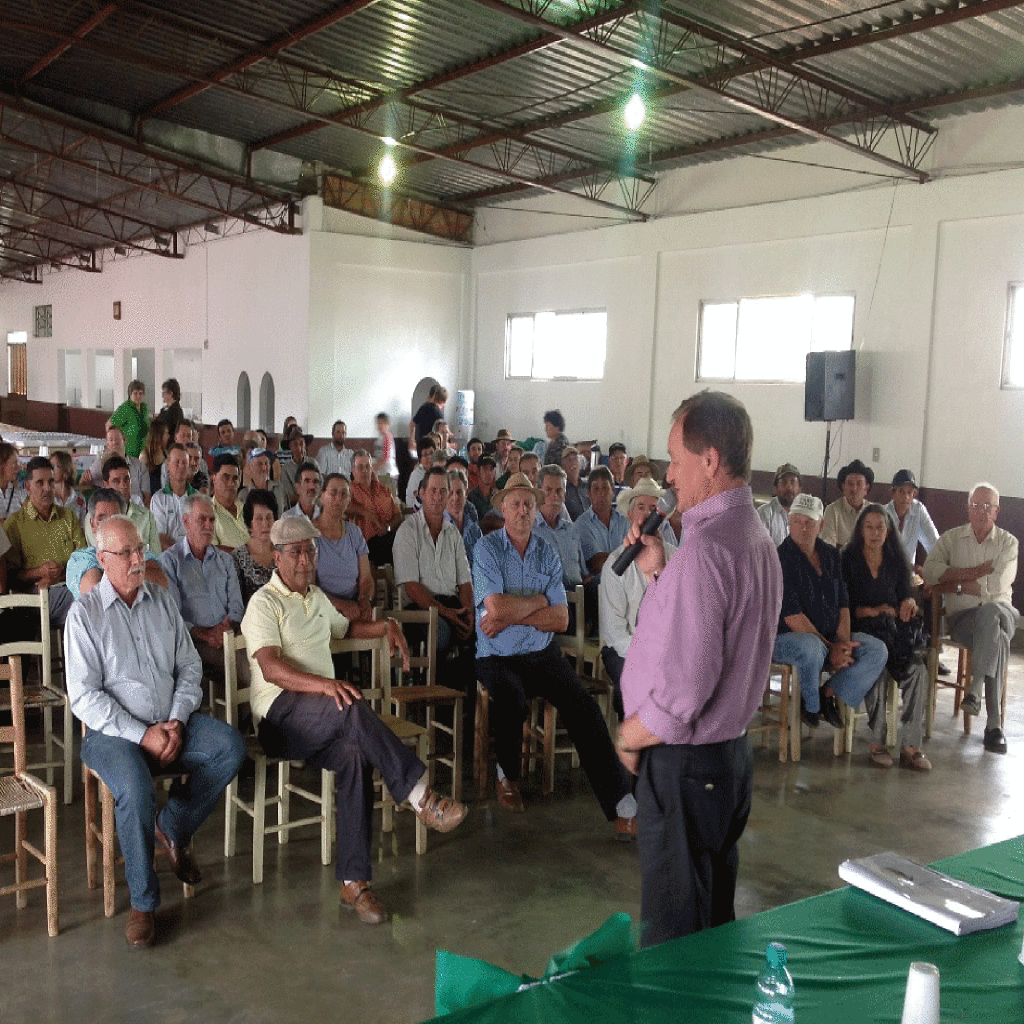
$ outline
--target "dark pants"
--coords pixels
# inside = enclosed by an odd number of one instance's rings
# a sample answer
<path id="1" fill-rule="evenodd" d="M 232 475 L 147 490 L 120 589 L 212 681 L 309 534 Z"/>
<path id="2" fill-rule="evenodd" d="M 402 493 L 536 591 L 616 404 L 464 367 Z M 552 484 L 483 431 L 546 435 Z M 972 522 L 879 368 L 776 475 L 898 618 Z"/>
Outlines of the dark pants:
<path id="1" fill-rule="evenodd" d="M 369 560 L 376 566 L 392 563 L 392 551 L 395 533 L 389 530 L 383 534 L 370 538 L 367 542 Z"/>
<path id="2" fill-rule="evenodd" d="M 613 708 L 620 722 L 624 719 L 624 708 L 621 691 L 621 677 L 625 662 L 624 658 L 617 653 L 614 648 L 604 646 L 601 650 L 602 660 L 607 673 L 613 684 Z"/>
<path id="3" fill-rule="evenodd" d="M 642 752 L 637 789 L 638 811 L 638 847 L 641 875 L 642 947 L 646 947 L 734 920 L 734 900 L 738 867 L 737 843 L 745 827 L 750 810 L 752 787 L 752 758 L 746 734 L 734 740 L 708 745 L 658 745 Z"/>
<path id="4" fill-rule="evenodd" d="M 562 654 L 555 640 L 550 645 L 542 651 L 506 657 L 496 656 L 478 658 L 476 664 L 478 678 L 491 695 L 492 707 L 490 714 L 498 763 L 509 780 L 518 781 L 520 774 L 522 727 L 528 713 L 528 700 L 534 697 L 543 698 L 556 708 L 607 819 L 612 822 L 617 816 L 616 805 L 631 789 L 616 754 L 603 717 L 597 704 L 583 687 L 570 664 Z"/>
<path id="5" fill-rule="evenodd" d="M 340 880 L 370 880 L 371 821 L 373 805 L 373 768 L 378 769 L 396 804 L 404 801 L 425 770 L 423 763 L 383 723 L 364 701 L 357 701 L 340 711 L 332 698 L 310 694 L 284 692 L 276 698 L 260 726 L 259 737 L 268 755 L 305 760 L 315 767 L 333 771 L 336 777 L 337 845 L 336 878 Z"/>

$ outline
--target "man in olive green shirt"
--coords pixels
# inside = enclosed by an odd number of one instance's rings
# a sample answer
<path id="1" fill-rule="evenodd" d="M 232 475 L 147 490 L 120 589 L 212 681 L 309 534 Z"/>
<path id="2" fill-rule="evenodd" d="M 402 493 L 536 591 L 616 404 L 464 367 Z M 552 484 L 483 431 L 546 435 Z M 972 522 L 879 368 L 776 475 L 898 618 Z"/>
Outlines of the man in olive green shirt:
<path id="1" fill-rule="evenodd" d="M 12 588 L 26 590 L 49 588 L 50 619 L 52 624 L 62 627 L 73 600 L 64 583 L 67 562 L 73 552 L 86 546 L 86 540 L 76 514 L 54 502 L 53 470 L 47 458 L 38 456 L 29 461 L 26 469 L 28 500 L 4 525 L 10 544 L 6 557 L 10 571 Z"/>

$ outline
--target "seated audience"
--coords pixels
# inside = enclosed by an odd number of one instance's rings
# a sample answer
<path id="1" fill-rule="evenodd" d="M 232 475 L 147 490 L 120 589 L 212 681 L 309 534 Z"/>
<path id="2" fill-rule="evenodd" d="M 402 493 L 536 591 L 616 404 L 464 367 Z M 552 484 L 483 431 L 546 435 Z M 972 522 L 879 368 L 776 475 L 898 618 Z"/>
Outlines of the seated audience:
<path id="1" fill-rule="evenodd" d="M 287 439 L 294 429 L 298 427 L 297 421 L 294 416 L 287 416 L 284 421 L 282 432 L 280 436 L 276 458 L 278 464 L 282 465 L 292 459 L 291 453 L 287 443 Z"/>
<path id="2" fill-rule="evenodd" d="M 47 457 L 37 456 L 29 460 L 27 467 L 27 501 L 5 522 L 4 527 L 10 546 L 5 555 L 11 589 L 36 591 L 49 586 L 50 621 L 54 625 L 62 627 L 73 599 L 64 583 L 67 562 L 74 551 L 87 545 L 76 513 L 53 503 L 53 471 Z"/>
<path id="3" fill-rule="evenodd" d="M 167 851 L 171 869 L 182 882 L 196 884 L 202 875 L 190 849 L 193 835 L 218 804 L 224 788 L 237 773 L 247 748 L 241 734 L 222 722 L 196 713 L 201 701 L 201 664 L 169 591 L 144 581 L 142 570 L 144 549 L 133 523 L 116 515 L 99 524 L 97 541 L 103 580 L 72 607 L 65 632 L 67 690 L 73 712 L 86 726 L 81 753 L 83 761 L 100 776 L 113 794 L 117 837 L 124 860 L 131 905 L 125 935 L 130 947 L 151 946 L 155 936 L 154 913 L 160 902 L 160 886 L 154 866 L 154 847 L 157 842 Z M 166 805 L 157 815 L 152 776 L 156 771 L 174 776 Z"/>
<path id="4" fill-rule="evenodd" d="M 773 484 L 773 498 L 768 502 L 757 509 L 757 513 L 777 548 L 789 535 L 789 511 L 793 500 L 800 491 L 801 481 L 799 470 L 791 463 L 786 463 L 778 467 Z"/>
<path id="5" fill-rule="evenodd" d="M 397 500 L 372 472 L 370 456 L 364 449 L 354 453 L 351 498 L 348 513 L 349 518 L 357 524 L 366 539 L 371 562 L 380 565 L 392 562 L 391 551 L 394 540 L 394 531 L 402 524 L 403 514 Z"/>
<path id="6" fill-rule="evenodd" d="M 565 419 L 559 409 L 545 411 L 544 418 L 544 425 L 545 433 L 548 439 L 544 457 L 544 463 L 561 467 L 563 454 L 566 448 L 571 446 L 565 434 Z"/>
<path id="7" fill-rule="evenodd" d="M 242 503 L 237 499 L 240 475 L 237 457 L 228 451 L 216 456 L 214 463 L 213 484 L 213 507 L 215 516 L 214 543 L 225 551 L 231 551 L 247 542 L 249 538 L 249 532 L 242 517 Z"/>
<path id="8" fill-rule="evenodd" d="M 433 464 L 434 455 L 438 448 L 432 437 L 428 436 L 419 444 L 418 463 L 410 475 L 406 490 L 405 501 L 406 506 L 414 510 L 418 510 L 420 506 L 418 496 L 419 487 L 427 471 Z"/>
<path id="9" fill-rule="evenodd" d="M 534 533 L 554 548 L 562 568 L 562 582 L 567 592 L 579 585 L 584 585 L 584 600 L 586 631 L 589 636 L 596 632 L 599 577 L 588 572 L 577 527 L 565 514 L 565 473 L 558 465 L 545 465 L 540 471 L 540 489 L 543 496 L 537 511 Z M 575 606 L 569 608 L 569 622 L 567 632 L 576 633 Z"/>
<path id="10" fill-rule="evenodd" d="M 841 549 L 848 543 L 858 516 L 862 511 L 870 489 L 874 482 L 874 471 L 857 459 L 840 469 L 837 479 L 842 496 L 825 509 L 820 538 L 826 543 Z"/>
<path id="11" fill-rule="evenodd" d="M 349 622 L 315 585 L 317 529 L 302 516 L 277 521 L 271 534 L 276 568 L 270 582 L 251 598 L 241 627 L 252 662 L 252 710 L 265 751 L 291 759 L 302 759 L 311 765 L 336 772 L 336 877 L 340 884 L 340 900 L 368 924 L 383 923 L 388 913 L 371 887 L 372 770 L 377 769 L 397 804 L 408 800 L 417 816 L 430 827 L 443 832 L 453 830 L 466 816 L 466 806 L 433 793 L 425 783 L 426 766 L 383 723 L 352 684 L 335 678 L 330 646 L 332 637 L 372 638 L 385 636 L 392 650 L 400 653 L 408 670 L 408 651 L 399 624 L 392 619 L 379 622 Z M 365 451 L 366 473 L 370 473 L 370 457 Z"/>
<path id="12" fill-rule="evenodd" d="M 176 594 L 182 616 L 207 672 L 218 678 L 223 678 L 224 666 L 223 638 L 225 634 L 235 632 L 244 612 L 239 582 L 232 556 L 213 545 L 215 515 L 211 499 L 199 493 L 184 498 L 182 517 L 186 536 L 161 554 L 161 562 L 170 582 L 172 594 Z M 238 665 L 240 685 L 248 685 L 247 666 L 242 660 Z"/>
<path id="13" fill-rule="evenodd" d="M 881 505 L 868 503 L 855 525 L 853 536 L 842 553 L 842 566 L 850 603 L 853 630 L 874 636 L 886 645 L 888 673 L 882 675 L 866 696 L 865 703 L 873 739 L 870 749 L 872 762 L 886 769 L 894 764 L 887 748 L 886 701 L 889 675 L 896 681 L 902 694 L 903 707 L 900 758 L 901 767 L 923 772 L 931 770 L 931 764 L 920 748 L 923 732 L 924 707 L 929 693 L 929 679 L 923 656 L 925 640 L 920 612 L 911 591 L 910 568 L 897 535 Z"/>
<path id="14" fill-rule="evenodd" d="M 145 445 L 139 456 L 140 461 L 148 475 L 149 482 L 148 490 L 151 495 L 157 493 L 162 486 L 162 470 L 166 457 L 166 450 L 169 436 L 167 432 L 166 424 L 162 420 L 154 419 L 146 436 Z"/>
<path id="15" fill-rule="evenodd" d="M 374 584 L 366 541 L 355 523 L 348 522 L 346 518 L 351 498 L 351 484 L 345 476 L 339 473 L 332 473 L 327 476 L 321 497 L 321 510 L 313 522 L 320 534 L 317 540 L 316 582 L 335 608 L 350 621 L 370 621 L 372 617 L 372 602 L 374 594 Z"/>
<path id="16" fill-rule="evenodd" d="M 495 459 L 499 478 L 507 473 L 518 471 L 518 469 L 511 469 L 508 464 L 509 453 L 516 444 L 515 440 L 506 428 L 502 428 L 498 432 L 493 444 L 495 448 Z"/>
<path id="17" fill-rule="evenodd" d="M 622 543 L 628 530 L 628 520 L 618 511 L 613 502 L 615 491 L 611 472 L 605 467 L 598 466 L 589 475 L 589 493 L 591 505 L 577 520 L 584 557 L 591 573 L 599 575 L 610 552 Z"/>
<path id="18" fill-rule="evenodd" d="M 624 715 L 620 684 L 626 654 L 636 627 L 638 611 L 648 584 L 647 579 L 633 561 L 621 576 L 613 572 L 612 565 L 626 546 L 624 540 L 611 553 L 600 574 L 599 601 L 599 614 L 602 661 L 614 686 L 613 705 L 620 722 Z M 633 488 L 627 489 L 619 496 L 618 504 L 627 517 L 629 524 L 640 528 L 652 511 L 656 510 L 664 492 L 653 480 L 643 479 Z M 663 537 L 666 564 L 675 552 L 676 540 L 666 542 Z"/>
<path id="19" fill-rule="evenodd" d="M 561 566 L 554 550 L 533 532 L 537 503 L 542 496 L 524 474 L 516 474 L 493 500 L 504 516 L 506 526 L 485 536 L 476 547 L 472 581 L 477 613 L 477 677 L 490 694 L 492 723 L 498 767 L 498 802 L 512 812 L 525 810 L 519 787 L 523 722 L 527 717 L 529 699 L 537 695 L 555 706 L 608 821 L 615 822 L 616 834 L 628 839 L 636 836 L 636 802 L 598 705 L 583 687 L 553 636 L 567 628 L 568 616 Z"/>
<path id="20" fill-rule="evenodd" d="M 125 508 L 121 510 L 135 525 L 148 552 L 159 555 L 162 550 L 159 528 L 153 515 L 141 502 L 132 499 L 130 471 L 126 460 L 112 455 L 104 464 L 103 469 L 104 474 L 103 485 L 119 494 L 123 500 Z M 87 541 L 91 544 L 95 545 L 95 538 L 87 519 L 85 531 Z"/>
<path id="21" fill-rule="evenodd" d="M 934 593 L 943 594 L 950 638 L 971 650 L 972 676 L 962 706 L 968 714 L 977 715 L 981 708 L 980 694 L 984 687 L 987 718 L 983 739 L 984 750 L 1005 754 L 1007 747 L 1002 728 L 1002 690 L 1011 641 L 1020 617 L 1012 603 L 1012 586 L 1017 572 L 1018 540 L 1007 531 L 996 526 L 1000 499 L 998 490 L 990 483 L 979 483 L 972 488 L 968 502 L 968 523 L 942 533 L 926 560 L 921 573 Z"/>
<path id="22" fill-rule="evenodd" d="M 443 467 L 447 473 L 455 472 L 461 474 L 461 477 L 468 489 L 468 479 L 469 465 L 468 461 L 464 456 L 457 454 L 447 458 L 443 464 Z M 467 501 L 465 505 L 465 515 L 474 522 L 478 522 L 479 517 L 477 509 L 470 503 L 468 503 L 468 490 L 467 493 Z"/>
<path id="23" fill-rule="evenodd" d="M 210 449 L 210 456 L 215 459 L 221 455 L 230 455 L 238 457 L 241 451 L 234 439 L 234 428 L 230 419 L 224 418 L 217 423 L 218 444 Z"/>
<path id="24" fill-rule="evenodd" d="M 482 535 L 477 520 L 469 513 L 473 506 L 467 502 L 467 476 L 458 469 L 449 469 L 447 473 L 449 492 L 448 501 L 445 510 L 445 518 L 453 524 L 461 535 L 469 564 L 472 570 L 474 546 Z"/>
<path id="25" fill-rule="evenodd" d="M 149 487 L 149 475 L 138 458 L 126 456 L 124 437 L 119 427 L 111 426 L 106 431 L 106 446 L 93 462 L 90 468 L 82 474 L 81 485 L 83 489 L 87 489 L 102 479 L 102 464 L 114 454 L 126 459 L 130 469 L 132 484 L 132 494 L 142 500 L 147 500 L 150 494 Z"/>
<path id="26" fill-rule="evenodd" d="M 893 523 L 910 565 L 920 574 L 924 561 L 917 558 L 918 546 L 923 548 L 926 558 L 938 540 L 938 532 L 925 506 L 917 499 L 918 489 L 915 476 L 910 469 L 901 469 L 894 475 L 891 486 L 891 501 L 885 505 L 886 513 Z"/>
<path id="27" fill-rule="evenodd" d="M 140 380 L 132 380 L 128 386 L 128 399 L 115 410 L 106 422 L 105 427 L 115 426 L 121 429 L 125 442 L 125 455 L 130 458 L 139 458 L 144 446 L 149 427 L 149 411 L 145 402 L 145 385 Z"/>
<path id="28" fill-rule="evenodd" d="M 641 454 L 634 457 L 626 469 L 625 478 L 626 486 L 630 488 L 634 487 L 640 479 L 647 478 L 653 478 L 654 474 L 652 464 L 646 455 Z"/>
<path id="29" fill-rule="evenodd" d="M 585 510 L 590 507 L 590 500 L 587 486 L 580 480 L 581 460 L 578 451 L 575 447 L 569 446 L 563 450 L 561 465 L 566 474 L 566 493 L 565 504 L 571 521 L 576 522 Z"/>
<path id="30" fill-rule="evenodd" d="M 66 451 L 56 451 L 50 455 L 49 459 L 54 475 L 54 502 L 62 507 L 70 508 L 78 518 L 80 525 L 84 525 L 86 514 L 86 502 L 82 495 L 75 490 L 74 485 L 76 473 L 71 455 Z"/>
<path id="31" fill-rule="evenodd" d="M 347 426 L 344 421 L 336 420 L 333 425 L 331 441 L 322 444 L 316 453 L 316 462 L 323 476 L 335 473 L 343 474 L 347 479 L 351 479 L 352 455 L 353 451 L 345 446 L 347 435 Z"/>
<path id="32" fill-rule="evenodd" d="M 823 509 L 820 499 L 802 492 L 795 497 L 790 508 L 790 536 L 777 548 L 783 573 L 783 601 L 772 661 L 795 666 L 800 686 L 803 721 L 814 727 L 822 717 L 837 729 L 844 725 L 836 699 L 837 694 L 850 708 L 856 708 L 877 680 L 887 659 L 886 645 L 865 633 L 851 633 L 850 605 L 837 548 L 819 539 Z M 819 684 L 823 667 L 833 673 L 824 685 Z"/>
<path id="33" fill-rule="evenodd" d="M 253 594 L 269 581 L 273 568 L 273 548 L 270 538 L 270 531 L 278 517 L 279 507 L 275 494 L 269 490 L 250 488 L 242 508 L 243 520 L 249 533 L 249 540 L 244 544 L 235 548 L 232 554 L 239 583 L 243 605 L 247 606 Z"/>
<path id="34" fill-rule="evenodd" d="M 395 583 L 402 588 L 407 607 L 426 609 L 436 606 L 438 614 L 438 679 L 446 675 L 444 659 L 449 650 L 456 649 L 457 659 L 445 683 L 469 693 L 475 689 L 474 660 L 474 609 L 471 571 L 460 532 L 445 515 L 448 498 L 448 476 L 443 467 L 432 466 L 424 479 L 422 490 L 423 505 L 420 511 L 403 522 L 396 532 L 393 551 Z"/>
<path id="35" fill-rule="evenodd" d="M 279 453 L 278 459 L 281 465 L 281 482 L 285 492 L 287 503 L 292 505 L 297 499 L 297 469 L 307 461 L 307 443 L 306 436 L 298 426 L 293 424 L 283 438 L 283 447 L 287 449 L 289 458 L 284 460 Z"/>
<path id="36" fill-rule="evenodd" d="M 313 461 L 307 460 L 298 467 L 296 474 L 296 500 L 294 505 L 281 516 L 304 516 L 312 522 L 316 519 L 320 512 L 319 502 L 321 489 L 321 474 L 319 466 Z"/>
<path id="37" fill-rule="evenodd" d="M 399 473 L 397 464 L 395 440 L 390 428 L 391 424 L 390 418 L 385 411 L 377 414 L 375 421 L 378 436 L 374 442 L 372 471 L 384 482 L 391 481 L 390 486 L 397 494 L 397 481 Z M 347 476 L 351 478 L 351 460 Z"/>
<path id="38" fill-rule="evenodd" d="M 477 487 L 479 482 L 479 462 L 484 453 L 483 441 L 478 437 L 472 437 L 466 445 L 466 456 L 468 463 L 467 477 L 468 487 L 470 491 Z"/>
<path id="39" fill-rule="evenodd" d="M 180 404 L 181 392 L 179 382 L 174 378 L 169 378 L 162 383 L 162 398 L 164 405 L 155 418 L 164 424 L 168 438 L 173 444 L 180 423 L 185 418 Z"/>
<path id="40" fill-rule="evenodd" d="M 283 511 L 286 506 L 284 490 L 280 481 L 272 478 L 272 461 L 276 461 L 272 455 L 264 448 L 253 448 L 248 455 L 248 467 L 249 483 L 239 490 L 239 500 L 245 501 L 250 489 L 268 490 L 272 492 L 277 503 L 278 509 Z"/>
<path id="41" fill-rule="evenodd" d="M 468 501 L 473 505 L 478 515 L 478 522 L 491 511 L 491 500 L 496 490 L 496 474 L 497 464 L 493 456 L 483 454 L 478 461 L 478 482 L 476 487 L 471 488 L 467 496 Z"/>
<path id="42" fill-rule="evenodd" d="M 27 491 L 18 487 L 18 479 L 20 468 L 18 452 L 14 445 L 7 442 L 0 442 L 0 522 L 4 521 L 14 514 L 28 498 Z"/>
<path id="43" fill-rule="evenodd" d="M 522 457 L 525 453 L 525 449 L 517 443 L 513 443 L 508 450 L 505 465 L 505 470 L 498 477 L 496 483 L 498 489 L 502 489 L 510 477 L 520 471 L 521 461 Z"/>
<path id="44" fill-rule="evenodd" d="M 152 497 L 150 509 L 158 528 L 162 549 L 166 550 L 185 536 L 185 532 L 182 517 L 184 503 L 187 498 L 199 493 L 189 482 L 188 456 L 183 445 L 174 443 L 169 450 L 166 462 L 168 470 L 168 484 Z"/>
<path id="45" fill-rule="evenodd" d="M 197 470 L 198 462 L 193 462 L 193 456 L 189 453 L 194 450 L 200 460 L 202 454 L 198 444 L 198 433 L 191 420 L 183 419 L 179 423 L 172 437 L 171 444 L 180 444 L 187 452 L 189 463 L 189 479 L 190 485 Z M 169 468 L 166 459 L 161 467 L 161 487 L 166 487 L 169 481 Z"/>
<path id="46" fill-rule="evenodd" d="M 66 585 L 73 599 L 78 600 L 99 582 L 103 574 L 94 540 L 100 523 L 114 516 L 124 516 L 129 503 L 120 492 L 107 487 L 93 489 L 88 504 L 88 534 L 91 541 L 90 546 L 74 551 L 68 561 L 66 571 Z M 167 587 L 168 580 L 159 563 L 158 555 L 146 548 L 143 573 L 145 580 Z"/>
<path id="47" fill-rule="evenodd" d="M 540 459 L 536 452 L 529 451 L 522 454 L 519 461 L 519 467 L 518 471 L 527 477 L 535 488 L 539 486 Z"/>
<path id="48" fill-rule="evenodd" d="M 443 420 L 438 420 L 434 428 L 437 438 L 437 445 L 438 451 L 446 457 L 457 454 L 457 449 L 452 432 L 447 422 Z"/>
<path id="49" fill-rule="evenodd" d="M 625 444 L 616 441 L 609 446 L 607 462 L 607 466 L 612 476 L 615 497 L 626 485 L 625 475 L 628 462 L 628 457 Z"/>

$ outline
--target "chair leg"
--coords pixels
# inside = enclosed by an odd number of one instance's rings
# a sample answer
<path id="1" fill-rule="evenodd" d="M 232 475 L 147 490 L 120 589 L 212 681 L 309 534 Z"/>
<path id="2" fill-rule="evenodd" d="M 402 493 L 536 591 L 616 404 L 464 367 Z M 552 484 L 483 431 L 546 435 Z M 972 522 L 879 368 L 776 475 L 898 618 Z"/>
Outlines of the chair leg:
<path id="1" fill-rule="evenodd" d="M 63 751 L 64 773 L 63 800 L 65 805 L 71 805 L 73 797 L 74 766 L 73 755 L 73 730 L 74 718 L 70 705 L 70 699 L 65 696 L 64 708 Z"/>
<path id="2" fill-rule="evenodd" d="M 891 750 L 895 750 L 898 745 L 899 735 L 900 690 L 895 680 L 886 674 L 887 684 L 887 703 L 885 708 L 887 719 L 887 747 Z"/>
<path id="3" fill-rule="evenodd" d="M 114 803 L 112 793 L 100 779 L 98 786 L 101 809 L 103 885 L 104 901 L 104 913 L 107 918 L 115 915 L 115 834 Z"/>
<path id="4" fill-rule="evenodd" d="M 417 816 L 415 818 L 415 847 L 417 855 L 422 855 L 426 853 L 427 849 L 427 828 L 425 823 Z M 422 761 L 426 759 L 428 755 L 428 734 L 424 733 L 417 738 L 417 753 Z"/>
<path id="5" fill-rule="evenodd" d="M 542 752 L 543 756 L 543 795 L 546 797 L 552 795 L 554 788 L 554 770 L 556 727 L 556 708 L 548 702 L 544 702 L 544 723 Z"/>
<path id="6" fill-rule="evenodd" d="M 334 799 L 334 772 L 322 768 L 321 773 L 321 861 L 324 866 L 329 866 L 332 861 L 332 850 L 335 824 L 334 813 L 335 804 Z"/>
<path id="7" fill-rule="evenodd" d="M 969 689 L 972 677 L 972 666 L 971 651 L 967 648 L 961 648 L 959 653 L 958 666 L 957 688 L 955 693 L 954 716 L 960 711 L 963 700 Z M 965 710 L 963 716 L 963 731 L 965 735 L 970 735 L 972 726 L 971 717 Z"/>
<path id="8" fill-rule="evenodd" d="M 47 922 L 48 935 L 53 938 L 59 934 L 57 841 L 57 811 L 55 794 L 50 794 L 45 803 L 44 810 L 44 839 L 46 888 Z"/>
<path id="9" fill-rule="evenodd" d="M 453 706 L 453 720 L 452 741 L 453 745 L 452 764 L 452 797 L 457 801 L 461 801 L 462 791 L 463 759 L 462 761 L 464 701 L 460 697 Z M 1005 701 L 1005 684 L 1004 686 L 1004 703 Z"/>
<path id="10" fill-rule="evenodd" d="M 785 763 L 788 757 L 790 724 L 789 723 L 789 696 L 790 682 L 788 677 L 791 671 L 791 667 L 785 666 L 780 677 L 779 728 L 779 759 L 781 763 Z"/>
<path id="11" fill-rule="evenodd" d="M 44 704 L 43 711 L 44 749 L 45 759 L 49 766 L 45 770 L 46 785 L 53 786 L 54 778 L 54 769 L 52 765 L 54 758 L 54 751 L 52 706 Z"/>
<path id="12" fill-rule="evenodd" d="M 224 857 L 230 858 L 235 856 L 237 844 L 237 818 L 238 810 L 236 802 L 238 786 L 237 779 L 233 779 L 226 788 L 224 796 L 225 804 Z"/>
<path id="13" fill-rule="evenodd" d="M 22 811 L 15 814 L 15 885 L 20 886 L 25 883 L 28 877 L 27 870 L 28 866 L 27 851 L 25 844 L 27 837 L 27 811 Z M 27 906 L 28 896 L 26 889 L 16 888 L 16 905 L 19 909 Z"/>
<path id="14" fill-rule="evenodd" d="M 489 789 L 489 696 L 485 688 L 478 683 L 474 727 L 474 771 L 478 800 L 486 800 Z"/>
<path id="15" fill-rule="evenodd" d="M 97 858 L 97 837 L 94 831 L 97 821 L 97 779 L 88 768 L 83 765 L 83 777 L 87 882 L 88 888 L 93 889 L 97 888 L 99 884 Z"/>
<path id="16" fill-rule="evenodd" d="M 267 762 L 266 757 L 258 756 L 255 761 L 252 843 L 252 872 L 253 884 L 261 884 L 263 880 L 264 862 Z"/>
<path id="17" fill-rule="evenodd" d="M 278 763 L 278 785 L 277 822 L 280 827 L 286 825 L 290 819 L 290 762 L 283 760 Z M 285 845 L 289 840 L 289 829 L 282 827 L 278 831 L 278 845 Z"/>
<path id="18" fill-rule="evenodd" d="M 783 679 L 788 679 L 789 695 L 789 719 L 790 759 L 794 762 L 799 762 L 801 758 L 801 744 L 802 740 L 801 729 L 799 680 L 796 673 L 791 666 L 786 666 L 786 671 Z"/>

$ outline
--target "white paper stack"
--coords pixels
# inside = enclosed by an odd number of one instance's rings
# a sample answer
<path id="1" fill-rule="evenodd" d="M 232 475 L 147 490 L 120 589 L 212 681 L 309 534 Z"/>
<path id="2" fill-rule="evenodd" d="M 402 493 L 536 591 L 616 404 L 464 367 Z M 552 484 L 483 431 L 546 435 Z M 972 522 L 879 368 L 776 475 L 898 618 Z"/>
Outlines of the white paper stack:
<path id="1" fill-rule="evenodd" d="M 850 884 L 958 935 L 999 927 L 1017 920 L 1020 905 L 1015 901 L 1003 898 L 919 864 L 892 851 L 888 851 L 860 859 L 844 861 L 839 868 L 839 876 Z"/>

